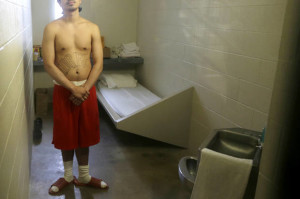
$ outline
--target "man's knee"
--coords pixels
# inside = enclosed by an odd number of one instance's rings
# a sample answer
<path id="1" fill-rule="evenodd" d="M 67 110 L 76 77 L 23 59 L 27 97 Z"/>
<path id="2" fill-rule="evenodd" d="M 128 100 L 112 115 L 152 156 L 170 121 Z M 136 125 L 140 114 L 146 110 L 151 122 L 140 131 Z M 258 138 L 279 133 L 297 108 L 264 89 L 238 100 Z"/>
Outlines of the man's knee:
<path id="1" fill-rule="evenodd" d="M 75 149 L 76 154 L 80 154 L 78 155 L 84 154 L 88 154 L 89 152 L 89 147 L 82 148 L 78 147 L 80 148 Z"/>

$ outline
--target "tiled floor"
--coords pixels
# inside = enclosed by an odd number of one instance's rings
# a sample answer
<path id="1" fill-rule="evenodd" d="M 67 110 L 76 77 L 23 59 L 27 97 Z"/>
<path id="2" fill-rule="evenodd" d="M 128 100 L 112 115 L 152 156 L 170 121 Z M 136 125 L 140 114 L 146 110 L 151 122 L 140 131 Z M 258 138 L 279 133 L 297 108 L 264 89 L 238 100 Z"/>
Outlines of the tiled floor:
<path id="1" fill-rule="evenodd" d="M 71 199 L 75 198 L 90 199 L 95 199 L 99 198 L 104 199 L 189 199 L 192 191 L 179 182 L 177 166 L 180 158 L 189 154 L 188 150 L 166 144 L 114 129 L 114 126 L 104 111 L 100 108 L 101 142 L 90 148 L 90 174 L 103 179 L 109 184 L 110 188 L 106 191 L 86 187 L 78 188 L 71 185 L 67 187 L 62 191 L 62 195 L 55 197 L 48 195 L 48 189 L 51 184 L 59 178 L 63 176 L 63 168 L 61 156 L 59 150 L 55 149 L 51 143 L 52 135 L 52 116 L 51 112 L 47 117 L 43 118 L 43 135 L 40 143 L 34 143 L 32 151 L 31 178 L 31 190 L 30 199 L 62 198 Z M 78 177 L 78 170 L 76 158 L 74 156 L 74 175 Z"/>

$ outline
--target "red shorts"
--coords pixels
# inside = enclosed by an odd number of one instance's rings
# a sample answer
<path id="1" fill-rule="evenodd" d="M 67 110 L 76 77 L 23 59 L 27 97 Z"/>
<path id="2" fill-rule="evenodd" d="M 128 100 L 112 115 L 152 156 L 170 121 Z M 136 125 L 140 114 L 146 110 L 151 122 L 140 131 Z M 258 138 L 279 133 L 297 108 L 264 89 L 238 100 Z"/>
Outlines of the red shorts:
<path id="1" fill-rule="evenodd" d="M 96 94 L 96 90 L 95 86 L 92 87 L 88 99 L 78 106 L 74 105 L 69 99 L 71 92 L 63 87 L 55 84 L 53 94 L 53 139 L 52 143 L 57 149 L 68 150 L 87 147 L 99 143 L 100 139 L 99 117 L 97 99 Z"/>

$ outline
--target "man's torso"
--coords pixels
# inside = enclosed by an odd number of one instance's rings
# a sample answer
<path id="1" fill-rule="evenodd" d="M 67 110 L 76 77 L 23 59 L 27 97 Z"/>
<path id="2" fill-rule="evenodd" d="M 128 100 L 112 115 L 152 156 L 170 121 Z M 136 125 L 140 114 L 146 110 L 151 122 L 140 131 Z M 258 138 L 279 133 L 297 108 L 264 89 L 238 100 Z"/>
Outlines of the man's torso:
<path id="1" fill-rule="evenodd" d="M 90 58 L 91 52 L 92 34 L 91 25 L 89 21 L 83 20 L 77 24 L 67 23 L 61 20 L 56 21 L 58 27 L 55 36 L 55 63 L 58 68 L 62 71 L 69 80 L 74 81 L 78 81 L 87 79 L 91 70 L 91 65 Z"/>

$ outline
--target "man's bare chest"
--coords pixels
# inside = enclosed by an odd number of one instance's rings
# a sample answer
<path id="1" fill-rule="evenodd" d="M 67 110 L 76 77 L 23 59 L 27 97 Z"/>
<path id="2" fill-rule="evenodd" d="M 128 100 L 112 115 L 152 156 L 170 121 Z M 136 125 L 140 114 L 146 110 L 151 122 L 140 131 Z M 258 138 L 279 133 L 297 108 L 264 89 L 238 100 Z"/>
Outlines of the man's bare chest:
<path id="1" fill-rule="evenodd" d="M 55 46 L 56 50 L 72 50 L 76 49 L 81 50 L 89 50 L 91 47 L 92 36 L 90 31 L 82 29 L 78 29 L 70 30 L 66 28 L 67 29 L 63 29 L 58 32 L 57 33 L 55 37 Z"/>

